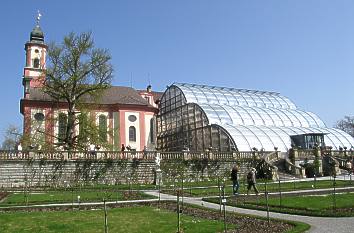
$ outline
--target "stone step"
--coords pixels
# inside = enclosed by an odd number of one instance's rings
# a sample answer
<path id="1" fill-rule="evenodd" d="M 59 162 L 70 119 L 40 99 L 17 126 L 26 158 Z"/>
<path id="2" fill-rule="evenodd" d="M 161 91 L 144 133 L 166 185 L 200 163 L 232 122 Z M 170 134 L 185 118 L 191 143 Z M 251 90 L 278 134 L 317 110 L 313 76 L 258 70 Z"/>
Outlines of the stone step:
<path id="1" fill-rule="evenodd" d="M 283 172 L 279 172 L 278 170 L 278 175 L 280 180 L 294 180 L 299 178 L 295 176 L 294 176 L 291 174 L 290 174 Z"/>

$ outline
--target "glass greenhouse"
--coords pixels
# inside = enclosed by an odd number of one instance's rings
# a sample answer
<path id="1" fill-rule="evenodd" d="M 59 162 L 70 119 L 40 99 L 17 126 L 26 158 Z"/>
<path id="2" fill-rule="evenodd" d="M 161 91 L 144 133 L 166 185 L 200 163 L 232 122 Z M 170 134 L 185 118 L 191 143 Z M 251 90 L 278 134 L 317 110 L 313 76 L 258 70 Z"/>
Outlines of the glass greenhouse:
<path id="1" fill-rule="evenodd" d="M 159 114 L 157 118 L 158 124 L 158 146 L 161 151 L 178 151 L 187 148 L 192 151 L 203 151 L 207 149 L 213 149 L 221 151 L 231 151 L 236 149 L 240 151 L 249 151 L 254 148 L 272 151 L 276 147 L 281 151 L 286 152 L 295 142 L 303 142 L 308 148 L 316 144 L 323 146 L 332 146 L 334 150 L 343 147 L 352 148 L 354 144 L 354 139 L 346 133 L 338 129 L 332 128 L 327 128 L 323 121 L 313 113 L 298 109 L 294 103 L 286 97 L 274 92 L 259 91 L 200 85 L 180 83 L 175 83 L 166 90 L 161 99 Z"/>

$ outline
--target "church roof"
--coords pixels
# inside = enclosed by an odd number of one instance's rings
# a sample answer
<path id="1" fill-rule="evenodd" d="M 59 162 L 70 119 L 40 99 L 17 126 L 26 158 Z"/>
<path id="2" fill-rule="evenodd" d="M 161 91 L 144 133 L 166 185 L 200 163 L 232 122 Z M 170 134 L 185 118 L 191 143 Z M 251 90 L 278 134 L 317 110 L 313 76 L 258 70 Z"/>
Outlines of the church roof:
<path id="1" fill-rule="evenodd" d="M 104 91 L 102 95 L 96 99 L 91 96 L 85 96 L 85 103 L 108 104 L 119 104 L 134 105 L 147 106 L 152 107 L 152 105 L 148 104 L 146 100 L 139 95 L 138 91 L 130 87 L 118 86 L 112 86 Z M 29 95 L 28 100 L 47 101 L 53 101 L 53 98 L 43 92 L 42 88 L 31 88 Z M 61 101 L 64 102 L 66 101 Z"/>

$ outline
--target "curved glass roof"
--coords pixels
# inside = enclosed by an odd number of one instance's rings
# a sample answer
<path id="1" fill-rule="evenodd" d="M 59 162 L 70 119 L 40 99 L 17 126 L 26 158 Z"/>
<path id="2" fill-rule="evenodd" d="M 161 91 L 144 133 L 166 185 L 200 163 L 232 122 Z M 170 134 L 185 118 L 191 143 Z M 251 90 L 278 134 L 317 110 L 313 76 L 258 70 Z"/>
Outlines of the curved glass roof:
<path id="1" fill-rule="evenodd" d="M 273 108 L 268 108 L 252 107 L 233 105 L 209 104 L 199 104 L 200 107 L 206 112 L 210 114 L 210 123 L 217 124 L 222 124 L 251 125 L 283 126 L 308 127 L 325 127 L 325 124 L 314 114 L 299 110 L 289 109 L 288 110 Z"/>
<path id="2" fill-rule="evenodd" d="M 296 105 L 286 97 L 274 92 L 259 91 L 221 87 L 191 84 L 181 83 L 174 83 L 174 85 L 181 89 L 185 96 L 188 103 L 192 102 L 200 104 L 205 103 L 213 104 L 230 105 L 235 105 L 253 107 L 253 106 L 258 107 L 269 108 L 267 107 L 290 109 L 296 109 Z"/>
<path id="3" fill-rule="evenodd" d="M 232 137 L 240 151 L 247 151 L 253 148 L 263 148 L 266 150 L 274 150 L 274 147 L 278 147 L 280 151 L 286 151 L 290 148 L 291 144 L 290 136 L 295 135 L 313 133 L 325 133 L 324 141 L 327 146 L 331 146 L 335 149 L 346 146 L 348 148 L 354 147 L 354 139 L 346 133 L 340 130 L 326 127 L 324 123 L 318 116 L 313 113 L 298 109 L 294 103 L 286 97 L 274 92 L 256 91 L 240 89 L 181 83 L 172 84 L 181 90 L 187 103 L 196 103 L 203 109 L 209 121 L 209 124 L 216 124 L 228 131 Z"/>

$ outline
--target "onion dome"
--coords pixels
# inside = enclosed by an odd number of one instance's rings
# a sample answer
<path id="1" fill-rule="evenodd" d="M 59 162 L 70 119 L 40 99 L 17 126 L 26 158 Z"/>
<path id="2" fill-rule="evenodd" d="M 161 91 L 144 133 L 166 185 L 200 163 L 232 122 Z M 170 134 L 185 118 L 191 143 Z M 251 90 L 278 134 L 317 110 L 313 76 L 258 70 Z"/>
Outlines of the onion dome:
<path id="1" fill-rule="evenodd" d="M 39 25 L 37 24 L 30 34 L 30 41 L 32 42 L 36 42 L 43 43 L 44 41 L 44 34 L 41 29 Z"/>

